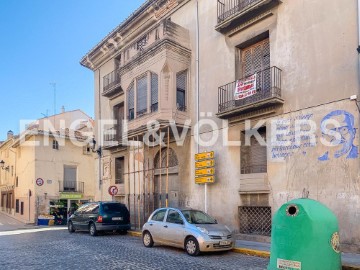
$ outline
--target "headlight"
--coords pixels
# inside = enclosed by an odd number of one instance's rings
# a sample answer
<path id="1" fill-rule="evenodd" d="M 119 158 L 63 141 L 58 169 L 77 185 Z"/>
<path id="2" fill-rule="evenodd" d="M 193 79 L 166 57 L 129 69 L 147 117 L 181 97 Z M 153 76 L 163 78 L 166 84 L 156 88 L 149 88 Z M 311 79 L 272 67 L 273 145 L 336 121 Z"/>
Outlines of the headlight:
<path id="1" fill-rule="evenodd" d="M 209 234 L 208 230 L 202 227 L 198 227 L 196 228 L 202 232 L 202 233 Z"/>

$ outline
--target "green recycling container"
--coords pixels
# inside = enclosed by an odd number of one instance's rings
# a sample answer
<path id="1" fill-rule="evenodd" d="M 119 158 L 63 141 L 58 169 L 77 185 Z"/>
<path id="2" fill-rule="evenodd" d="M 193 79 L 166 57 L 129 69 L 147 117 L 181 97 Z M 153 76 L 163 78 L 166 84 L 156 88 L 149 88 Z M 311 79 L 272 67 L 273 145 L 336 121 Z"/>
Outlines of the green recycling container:
<path id="1" fill-rule="evenodd" d="M 339 239 L 339 230 L 337 217 L 331 210 L 319 202 L 311 199 L 295 199 L 281 206 L 274 216 L 272 223 L 271 246 L 271 255 L 268 270 L 331 270 L 341 270 L 341 257 Z"/>

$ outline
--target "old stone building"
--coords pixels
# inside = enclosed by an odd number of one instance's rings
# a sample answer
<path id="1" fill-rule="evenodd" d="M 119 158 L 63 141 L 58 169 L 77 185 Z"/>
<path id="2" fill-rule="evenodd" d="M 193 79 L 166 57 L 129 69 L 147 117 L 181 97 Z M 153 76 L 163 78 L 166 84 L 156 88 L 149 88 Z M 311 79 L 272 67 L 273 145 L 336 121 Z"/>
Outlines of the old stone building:
<path id="1" fill-rule="evenodd" d="M 128 204 L 131 209 L 133 223 L 138 229 L 154 208 L 167 205 L 182 206 L 204 209 L 242 235 L 269 235 L 272 214 L 286 201 L 303 196 L 319 200 L 333 210 L 339 217 L 343 250 L 359 251 L 360 188 L 358 147 L 359 110 L 356 103 L 359 92 L 358 45 L 358 26 L 357 1 L 345 1 L 340 8 L 337 1 L 243 0 L 148 0 L 82 58 L 81 64 L 94 71 L 97 141 L 102 150 L 102 155 L 98 163 L 98 199 L 110 199 L 108 188 L 115 184 L 119 191 L 116 198 Z M 215 151 L 215 182 L 204 185 L 195 184 L 195 153 Z M 244 145 L 248 132 L 256 127 L 259 135 L 250 137 L 250 145 Z M 341 124 L 330 129 L 334 132 L 327 133 L 329 120 L 336 120 Z M 340 137 L 337 144 L 326 136 L 336 134 Z M 161 133 L 162 145 L 153 143 Z M 138 144 L 147 139 L 153 144 Z M 158 129 L 149 135 L 148 129 Z M 282 139 L 276 142 L 279 135 Z"/>
<path id="2" fill-rule="evenodd" d="M 18 135 L 14 136 L 12 132 L 8 133 L 7 140 L 0 145 L 0 171 L 1 211 L 23 222 L 30 223 L 36 223 L 40 215 L 52 214 L 56 209 L 66 224 L 67 213 L 70 208 L 76 204 L 83 203 L 94 200 L 95 189 L 94 158 L 97 154 L 92 151 L 90 144 L 93 136 L 93 120 L 86 114 L 80 110 L 73 110 L 36 120 L 27 125 L 26 129 Z"/>

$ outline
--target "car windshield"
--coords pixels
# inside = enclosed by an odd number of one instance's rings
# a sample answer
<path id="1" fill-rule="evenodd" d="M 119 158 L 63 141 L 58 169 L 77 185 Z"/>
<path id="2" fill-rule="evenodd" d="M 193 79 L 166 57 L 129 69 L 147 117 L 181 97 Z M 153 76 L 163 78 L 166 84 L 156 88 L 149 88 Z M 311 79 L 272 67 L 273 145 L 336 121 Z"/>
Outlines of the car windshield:
<path id="1" fill-rule="evenodd" d="M 188 223 L 193 224 L 216 224 L 217 222 L 216 220 L 205 213 L 201 211 L 195 210 L 183 210 L 181 211 Z"/>

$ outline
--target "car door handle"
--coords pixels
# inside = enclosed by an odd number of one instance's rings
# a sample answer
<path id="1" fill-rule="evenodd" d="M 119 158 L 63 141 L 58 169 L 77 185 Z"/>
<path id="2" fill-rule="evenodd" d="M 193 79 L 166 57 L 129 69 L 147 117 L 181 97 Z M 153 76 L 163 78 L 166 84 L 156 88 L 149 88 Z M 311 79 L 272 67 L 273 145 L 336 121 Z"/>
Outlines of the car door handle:
<path id="1" fill-rule="evenodd" d="M 152 226 L 154 225 L 150 223 L 149 225 Z"/>
<path id="2" fill-rule="evenodd" d="M 164 225 L 164 228 L 168 228 L 168 226 L 166 225 Z"/>

